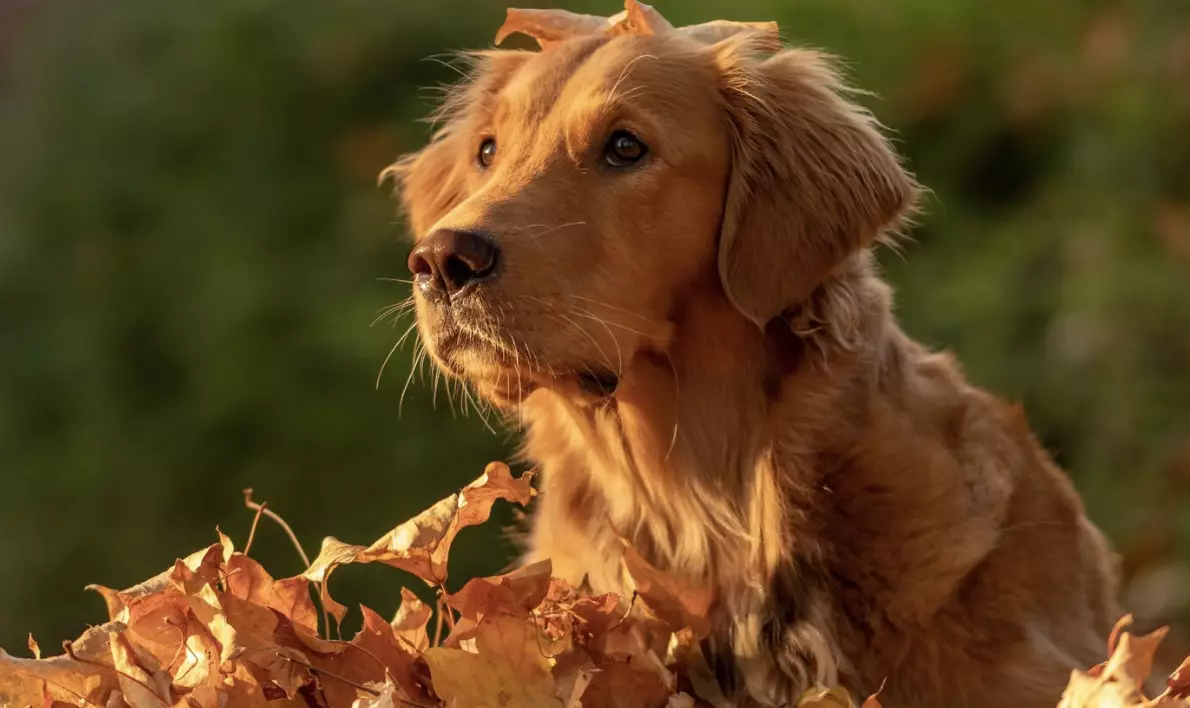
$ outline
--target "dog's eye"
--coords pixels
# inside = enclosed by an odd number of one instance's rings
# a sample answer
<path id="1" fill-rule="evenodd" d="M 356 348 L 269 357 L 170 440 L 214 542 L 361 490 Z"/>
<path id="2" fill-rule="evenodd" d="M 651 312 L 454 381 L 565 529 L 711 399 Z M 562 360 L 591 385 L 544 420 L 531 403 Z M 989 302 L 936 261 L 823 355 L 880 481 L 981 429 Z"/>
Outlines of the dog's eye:
<path id="1" fill-rule="evenodd" d="M 641 160 L 647 154 L 648 149 L 636 136 L 629 132 L 621 130 L 612 134 L 605 149 L 605 159 L 610 166 L 620 168 L 632 166 Z"/>
<path id="2" fill-rule="evenodd" d="M 480 166 L 485 169 L 489 167 L 495 158 L 497 150 L 496 142 L 494 138 L 487 138 L 481 142 L 477 156 L 477 160 Z"/>

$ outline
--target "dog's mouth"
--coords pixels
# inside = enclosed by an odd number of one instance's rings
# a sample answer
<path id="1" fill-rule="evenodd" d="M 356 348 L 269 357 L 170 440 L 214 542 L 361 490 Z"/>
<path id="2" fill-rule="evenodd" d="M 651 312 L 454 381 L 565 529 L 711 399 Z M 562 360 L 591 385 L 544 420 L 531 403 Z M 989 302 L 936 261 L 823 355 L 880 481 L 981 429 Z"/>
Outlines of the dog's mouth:
<path id="1" fill-rule="evenodd" d="M 619 378 L 615 373 L 608 371 L 584 371 L 578 374 L 577 379 L 579 388 L 587 394 L 601 398 L 613 396 L 619 384 Z"/>
<path id="2" fill-rule="evenodd" d="M 447 336 L 435 333 L 436 362 L 447 374 L 470 382 L 479 393 L 501 407 L 515 407 L 539 389 L 546 388 L 582 402 L 594 403 L 607 400 L 615 394 L 620 384 L 620 378 L 615 371 L 580 360 L 572 363 L 535 353 L 523 344 L 506 344 L 492 333 L 486 333 L 482 336 L 456 331 Z"/>
<path id="3" fill-rule="evenodd" d="M 598 361 L 607 357 L 601 352 L 593 352 L 557 341 L 532 342 L 498 326 L 487 317 L 462 316 L 454 312 L 452 316 L 421 323 L 422 335 L 434 345 L 430 347 L 435 362 L 448 376 L 467 381 L 481 395 L 501 408 L 516 408 L 538 389 L 549 389 L 579 403 L 602 404 L 613 397 L 621 383 L 619 374 Z"/>

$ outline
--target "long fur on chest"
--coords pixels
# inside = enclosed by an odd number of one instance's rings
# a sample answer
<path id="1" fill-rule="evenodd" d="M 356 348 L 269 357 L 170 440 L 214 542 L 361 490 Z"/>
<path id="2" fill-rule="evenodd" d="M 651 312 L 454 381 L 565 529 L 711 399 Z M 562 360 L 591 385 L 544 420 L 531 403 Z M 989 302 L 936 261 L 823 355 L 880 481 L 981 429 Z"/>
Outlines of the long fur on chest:
<path id="1" fill-rule="evenodd" d="M 527 402 L 526 456 L 542 466 L 544 490 L 532 537 L 532 557 L 553 557 L 556 573 L 599 591 L 631 591 L 630 582 L 619 565 L 620 538 L 628 542 L 651 563 L 690 584 L 713 590 L 718 644 L 735 665 L 725 672 L 740 676 L 750 692 L 777 704 L 792 699 L 782 687 L 836 683 L 840 666 L 821 583 L 823 480 L 817 458 L 841 412 L 854 406 L 854 381 L 829 376 L 817 352 L 784 321 L 763 334 L 739 319 L 726 303 L 694 296 L 677 318 L 674 339 L 664 352 L 646 352 L 632 361 L 614 399 L 600 405 L 582 404 L 546 391 Z M 860 302 L 849 288 L 859 285 L 873 288 L 875 315 L 886 305 L 883 286 L 867 276 L 868 263 L 856 262 L 857 280 L 840 281 L 840 294 L 825 290 L 818 306 L 841 310 Z M 803 325 L 826 321 L 860 324 L 862 312 L 804 313 Z M 836 375 L 845 375 L 868 355 L 847 350 L 840 338 Z"/>

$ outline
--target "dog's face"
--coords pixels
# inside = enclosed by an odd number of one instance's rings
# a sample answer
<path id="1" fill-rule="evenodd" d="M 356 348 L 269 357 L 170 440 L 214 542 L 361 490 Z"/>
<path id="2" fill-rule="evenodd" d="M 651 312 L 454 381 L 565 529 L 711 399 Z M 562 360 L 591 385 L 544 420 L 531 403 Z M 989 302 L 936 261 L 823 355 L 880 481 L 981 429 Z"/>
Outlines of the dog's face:
<path id="1" fill-rule="evenodd" d="M 478 56 L 475 75 L 448 102 L 447 122 L 427 148 L 390 168 L 398 180 L 416 243 L 410 257 L 419 326 L 425 346 L 440 368 L 469 382 L 498 406 L 514 405 L 538 386 L 597 401 L 612 393 L 632 360 L 642 350 L 664 351 L 673 335 L 673 314 L 692 286 L 715 289 L 760 326 L 807 295 L 835 264 L 869 241 L 907 207 L 913 186 L 867 118 L 840 97 L 836 79 L 817 55 L 788 52 L 763 62 L 755 58 L 758 42 L 739 36 L 710 46 L 678 35 L 575 38 L 540 52 L 490 52 Z"/>

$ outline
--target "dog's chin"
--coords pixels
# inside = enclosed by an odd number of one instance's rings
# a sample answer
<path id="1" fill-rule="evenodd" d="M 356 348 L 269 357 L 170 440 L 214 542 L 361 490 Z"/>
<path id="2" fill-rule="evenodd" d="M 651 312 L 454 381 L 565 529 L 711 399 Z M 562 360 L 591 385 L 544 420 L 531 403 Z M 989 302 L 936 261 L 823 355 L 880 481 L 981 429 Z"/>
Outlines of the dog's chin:
<path id="1" fill-rule="evenodd" d="M 501 409 L 514 409 L 539 390 L 548 390 L 578 404 L 602 404 L 613 398 L 620 383 L 619 377 L 607 368 L 587 363 L 572 363 L 534 355 L 513 356 L 503 348 L 484 338 L 458 335 L 452 332 L 453 336 L 435 337 L 431 352 L 436 363 L 449 376 L 465 380 L 481 397 Z"/>
<path id="2" fill-rule="evenodd" d="M 507 372 L 500 376 L 469 377 L 469 381 L 476 392 L 484 399 L 498 408 L 508 410 L 516 408 L 540 388 L 539 384 L 532 380 L 517 380 L 515 372 Z"/>
<path id="3" fill-rule="evenodd" d="M 597 405 L 604 404 L 613 399 L 620 381 L 614 373 L 598 370 L 569 370 L 554 368 L 551 373 L 508 370 L 502 371 L 489 369 L 480 374 L 465 375 L 474 390 L 493 405 L 502 409 L 514 409 L 520 406 L 533 394 L 544 389 L 579 405 Z"/>

